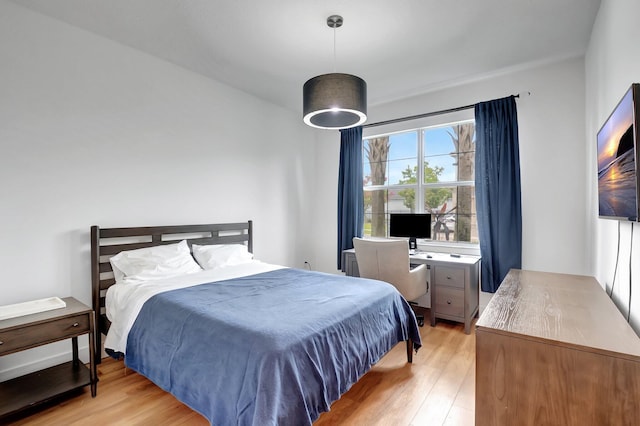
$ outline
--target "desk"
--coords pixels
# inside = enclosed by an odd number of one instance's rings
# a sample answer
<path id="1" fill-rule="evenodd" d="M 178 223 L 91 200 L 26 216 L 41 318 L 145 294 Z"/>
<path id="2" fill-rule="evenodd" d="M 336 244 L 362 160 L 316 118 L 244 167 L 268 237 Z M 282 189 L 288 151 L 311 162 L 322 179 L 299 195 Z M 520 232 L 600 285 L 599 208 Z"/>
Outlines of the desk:
<path id="1" fill-rule="evenodd" d="M 472 320 L 478 312 L 479 296 L 480 256 L 462 255 L 458 257 L 453 257 L 446 253 L 420 252 L 409 256 L 411 265 L 426 264 L 430 272 L 428 280 L 428 294 L 426 298 L 430 306 L 424 306 L 430 308 L 432 326 L 436 325 L 436 318 L 440 318 L 465 323 L 465 333 L 469 334 Z M 359 277 L 359 272 L 354 249 L 342 251 L 342 270 L 348 276 Z M 418 305 L 422 306 L 420 301 L 425 299 L 419 298 Z"/>

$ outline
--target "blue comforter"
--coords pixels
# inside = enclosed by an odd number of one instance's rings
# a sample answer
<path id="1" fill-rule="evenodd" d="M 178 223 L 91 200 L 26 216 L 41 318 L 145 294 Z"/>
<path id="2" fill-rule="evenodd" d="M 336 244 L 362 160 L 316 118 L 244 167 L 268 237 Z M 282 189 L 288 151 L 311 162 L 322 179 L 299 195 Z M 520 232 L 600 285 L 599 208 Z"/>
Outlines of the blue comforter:
<path id="1" fill-rule="evenodd" d="M 255 275 L 165 292 L 154 296 L 145 303 L 128 336 L 125 361 L 128 367 L 139 372 L 207 418 L 213 425 L 309 425 L 397 343 L 412 338 L 416 350 L 422 345 L 415 318 L 409 305 L 391 285 L 383 282 L 293 269 L 282 269 Z"/>

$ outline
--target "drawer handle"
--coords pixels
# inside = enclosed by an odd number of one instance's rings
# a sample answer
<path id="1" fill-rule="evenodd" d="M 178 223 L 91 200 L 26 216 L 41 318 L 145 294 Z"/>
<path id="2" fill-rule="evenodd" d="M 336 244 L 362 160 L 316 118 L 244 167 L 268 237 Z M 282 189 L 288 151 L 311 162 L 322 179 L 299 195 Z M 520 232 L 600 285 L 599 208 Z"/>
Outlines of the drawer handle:
<path id="1" fill-rule="evenodd" d="M 450 304 L 452 303 L 451 300 L 447 300 L 447 304 L 451 305 Z"/>
<path id="2" fill-rule="evenodd" d="M 447 279 L 450 280 L 451 278 L 451 276 L 447 276 Z"/>
<path id="3" fill-rule="evenodd" d="M 76 327 L 80 326 L 79 325 L 79 324 L 80 323 L 76 322 L 71 326 Z"/>
<path id="4" fill-rule="evenodd" d="M 4 342 L 2 341 L 0 341 L 0 345 L 3 345 Z"/>

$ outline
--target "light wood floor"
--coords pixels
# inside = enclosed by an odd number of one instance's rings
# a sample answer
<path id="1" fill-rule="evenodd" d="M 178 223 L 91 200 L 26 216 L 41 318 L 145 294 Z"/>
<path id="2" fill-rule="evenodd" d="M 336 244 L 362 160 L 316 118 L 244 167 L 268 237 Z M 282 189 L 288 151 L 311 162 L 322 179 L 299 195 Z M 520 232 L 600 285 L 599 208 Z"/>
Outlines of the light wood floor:
<path id="1" fill-rule="evenodd" d="M 406 364 L 406 345 L 402 342 L 389 352 L 381 361 L 334 404 L 329 412 L 322 414 L 314 426 L 337 425 L 474 425 L 475 351 L 475 334 L 465 335 L 462 325 L 441 321 L 435 328 L 425 325 L 421 330 L 423 346 L 413 358 L 413 364 Z M 125 368 L 122 362 L 106 359 L 98 367 L 99 380 L 97 397 L 92 399 L 88 388 L 78 395 L 10 424 L 20 425 L 208 425 L 206 420 L 143 377 Z"/>

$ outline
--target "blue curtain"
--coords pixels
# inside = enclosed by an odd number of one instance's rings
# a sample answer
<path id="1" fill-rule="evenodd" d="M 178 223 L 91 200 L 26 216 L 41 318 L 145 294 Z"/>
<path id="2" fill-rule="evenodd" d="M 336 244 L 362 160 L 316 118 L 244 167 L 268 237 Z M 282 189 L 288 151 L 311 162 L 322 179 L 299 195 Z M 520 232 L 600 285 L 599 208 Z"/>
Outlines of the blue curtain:
<path id="1" fill-rule="evenodd" d="M 341 130 L 340 162 L 339 169 L 338 194 L 338 244 L 337 263 L 338 269 L 342 269 L 342 251 L 353 248 L 352 237 L 361 237 L 363 232 L 364 218 L 363 185 L 362 150 L 362 126 Z"/>
<path id="2" fill-rule="evenodd" d="M 483 291 L 495 293 L 510 268 L 521 268 L 522 237 L 520 169 L 517 112 L 514 95 L 506 98 L 475 104 L 476 144 L 476 153 L 475 174 L 477 219 L 482 260 L 481 287 Z"/>

